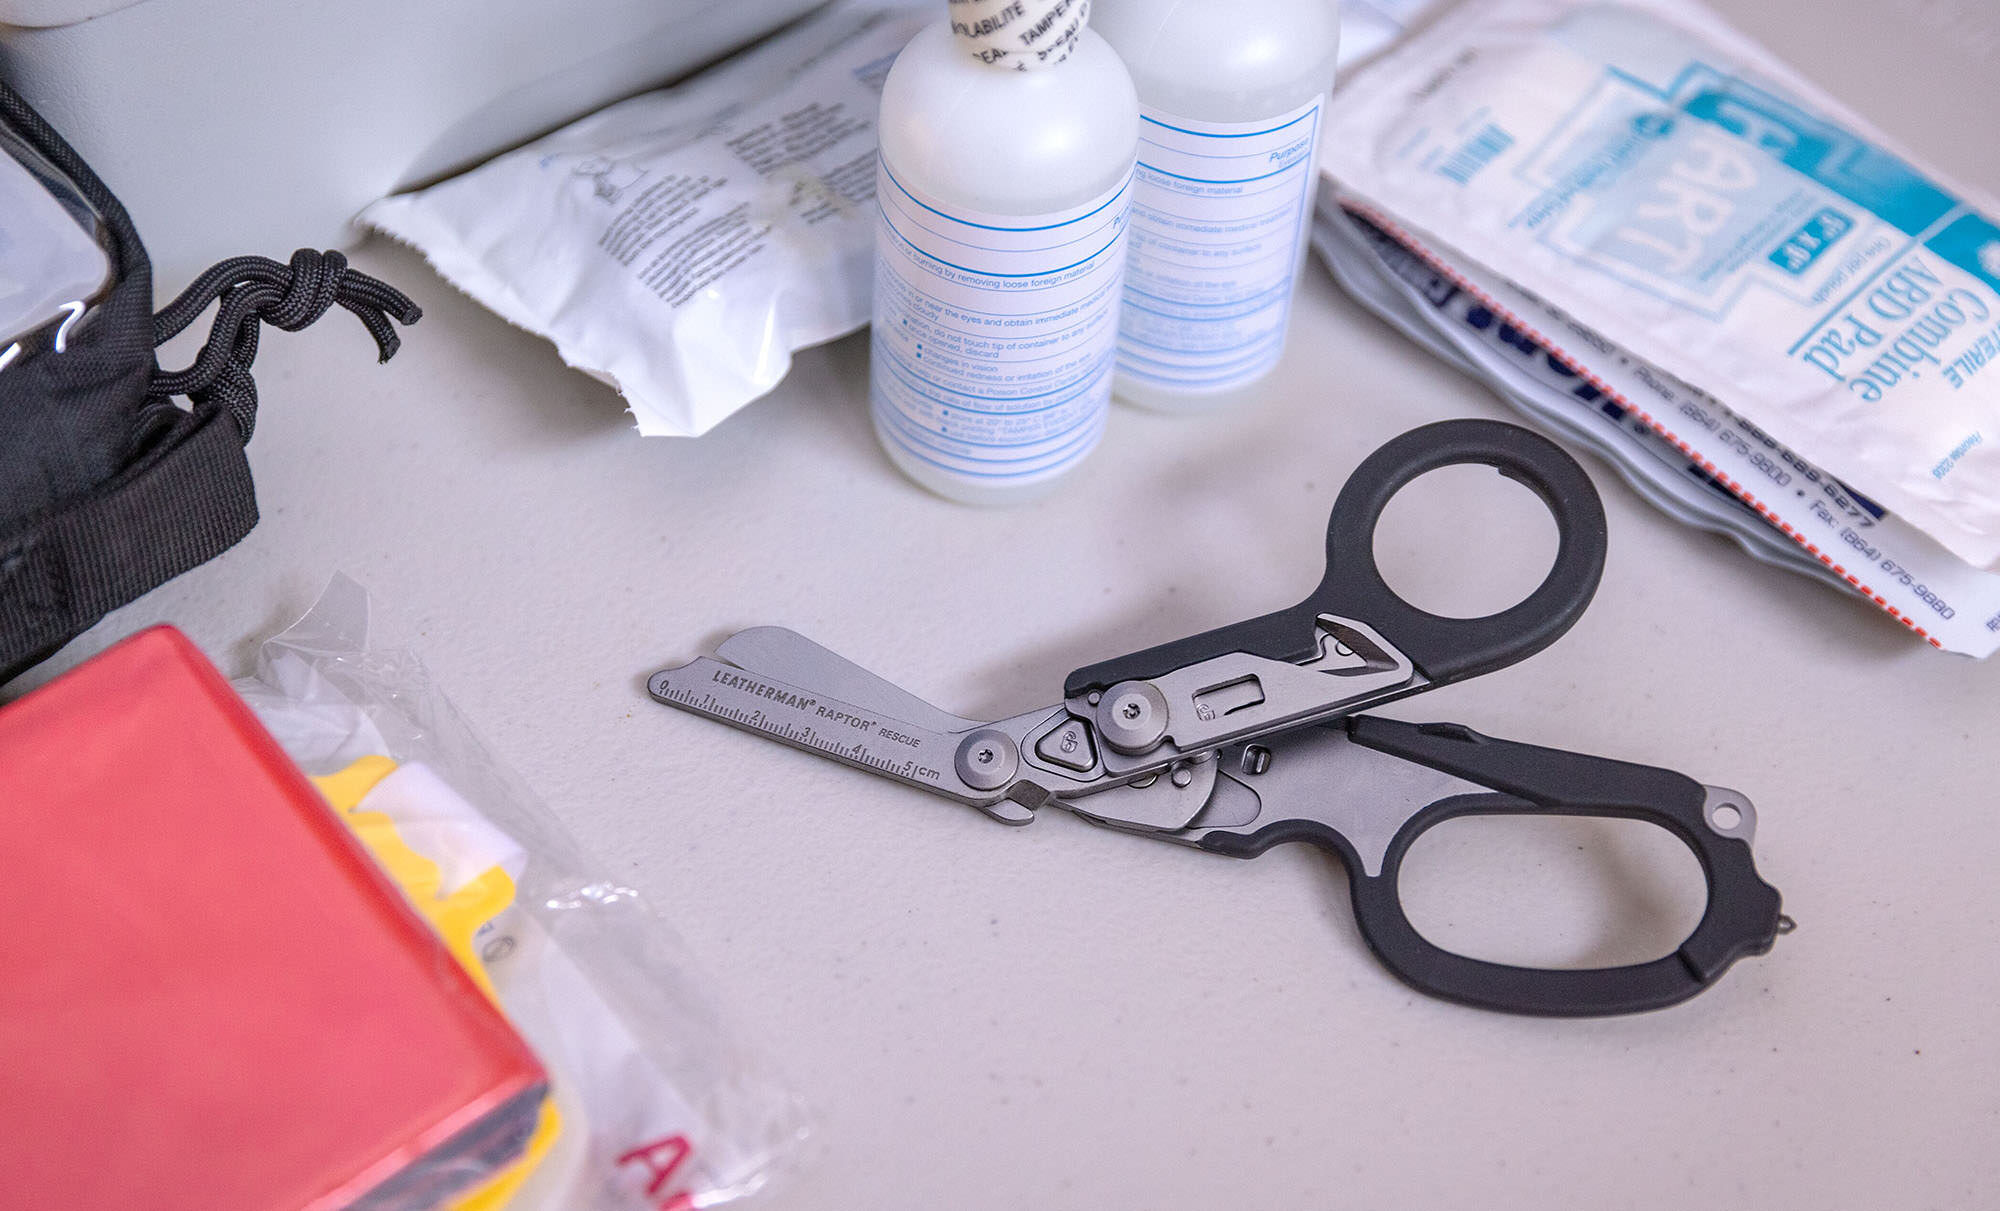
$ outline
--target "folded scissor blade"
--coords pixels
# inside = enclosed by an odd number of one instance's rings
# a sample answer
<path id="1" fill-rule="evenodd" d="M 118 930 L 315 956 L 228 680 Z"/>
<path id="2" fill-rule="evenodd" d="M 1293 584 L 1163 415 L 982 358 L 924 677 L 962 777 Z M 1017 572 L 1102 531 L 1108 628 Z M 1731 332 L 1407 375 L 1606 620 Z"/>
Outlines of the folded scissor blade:
<path id="1" fill-rule="evenodd" d="M 811 686 L 868 711 L 894 717 L 940 733 L 962 732 L 981 726 L 980 722 L 959 717 L 943 710 L 788 628 L 765 626 L 740 631 L 719 645 L 716 656 L 742 669 L 800 685 Z"/>
<path id="2" fill-rule="evenodd" d="M 1021 823 L 1033 817 L 1028 810 L 965 784 L 954 764 L 962 738 L 836 696 L 823 689 L 704 656 L 682 667 L 657 671 L 647 681 L 648 692 L 660 702 L 977 807 L 1006 823 Z"/>

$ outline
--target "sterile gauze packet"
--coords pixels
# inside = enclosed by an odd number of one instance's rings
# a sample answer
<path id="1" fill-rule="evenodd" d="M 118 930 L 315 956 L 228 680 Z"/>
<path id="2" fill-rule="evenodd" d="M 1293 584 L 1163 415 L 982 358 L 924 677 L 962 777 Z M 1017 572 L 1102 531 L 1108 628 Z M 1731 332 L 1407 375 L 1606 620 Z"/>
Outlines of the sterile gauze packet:
<path id="1" fill-rule="evenodd" d="M 775 386 L 788 371 L 792 352 L 855 331 L 869 322 L 875 203 L 877 119 L 881 83 L 897 53 L 933 12 L 893 0 L 845 0 L 686 82 L 621 102 L 439 185 L 373 203 L 356 221 L 416 247 L 452 283 L 511 322 L 554 342 L 565 362 L 618 388 L 644 435 L 697 436 Z"/>
<path id="2" fill-rule="evenodd" d="M 1599 453 L 1639 495 L 1682 523 L 1725 535 L 1754 557 L 1858 594 L 1939 649 L 1982 658 L 2000 650 L 2000 574 L 1975 569 L 1899 518 L 1781 445 L 1744 417 L 1502 279 L 1441 261 L 1386 221 L 1350 209 L 1330 192 L 1321 198 L 1314 244 L 1342 284 L 1362 303 L 1442 359 L 1473 375 L 1542 428 Z"/>
<path id="3" fill-rule="evenodd" d="M 1703 391 L 1815 464 L 1847 481 L 1978 568 L 2000 560 L 2000 440 L 2000 346 L 2000 206 L 1917 164 L 1879 132 L 1692 0 L 1471 0 L 1382 59 L 1335 96 L 1326 130 L 1325 163 L 1341 187 L 1406 227 L 1452 262 L 1479 267 L 1586 324 L 1616 345 Z"/>

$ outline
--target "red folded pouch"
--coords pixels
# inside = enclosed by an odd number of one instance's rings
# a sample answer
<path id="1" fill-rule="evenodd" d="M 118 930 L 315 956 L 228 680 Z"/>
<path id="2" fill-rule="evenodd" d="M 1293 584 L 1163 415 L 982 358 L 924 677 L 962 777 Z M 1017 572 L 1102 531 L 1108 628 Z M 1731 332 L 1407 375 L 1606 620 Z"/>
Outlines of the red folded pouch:
<path id="1" fill-rule="evenodd" d="M 429 1207 L 517 1156 L 532 1129 L 548 1080 L 533 1054 L 209 663 L 177 630 L 146 630 L 0 711 L 0 1208 L 39 1211 L 287 1211 L 292 1208 Z"/>

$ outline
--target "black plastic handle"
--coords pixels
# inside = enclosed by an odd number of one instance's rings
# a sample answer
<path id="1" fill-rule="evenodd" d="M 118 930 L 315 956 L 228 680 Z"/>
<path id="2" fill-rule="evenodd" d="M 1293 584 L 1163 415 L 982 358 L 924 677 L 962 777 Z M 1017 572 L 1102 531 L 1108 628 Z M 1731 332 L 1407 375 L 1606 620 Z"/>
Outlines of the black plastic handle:
<path id="1" fill-rule="evenodd" d="M 1369 623 L 1406 655 L 1429 682 L 1440 684 L 1490 672 L 1535 654 L 1566 632 L 1589 604 L 1602 575 L 1607 543 L 1605 518 L 1598 494 L 1582 468 L 1555 443 L 1519 426 L 1496 421 L 1465 419 L 1438 422 L 1406 432 L 1375 451 L 1349 477 L 1334 505 L 1328 529 L 1326 571 L 1320 586 L 1296 607 L 1079 669 L 1069 676 L 1064 692 L 1068 698 L 1130 680 L 1146 680 L 1213 657 L 1239 652 L 1294 662 L 1306 660 L 1317 652 L 1316 619 L 1325 613 Z M 1373 538 L 1383 509 L 1400 488 L 1429 471 L 1460 464 L 1489 465 L 1534 491 L 1554 516 L 1560 534 L 1557 555 L 1543 583 L 1522 602 L 1491 616 L 1461 620 L 1435 615 L 1406 603 L 1386 584 L 1375 561 Z"/>
<path id="2" fill-rule="evenodd" d="M 1285 820 L 1248 835 L 1210 834 L 1202 847 L 1233 856 L 1250 857 L 1286 841 L 1310 841 L 1336 852 L 1347 867 L 1358 928 L 1377 957 L 1405 983 L 1430 995 L 1481 1008 L 1541 1016 L 1593 1016 L 1641 1012 L 1674 1005 L 1706 989 L 1739 957 L 1767 953 L 1784 924 L 1779 893 L 1757 874 L 1749 843 L 1710 824 L 1704 786 L 1673 771 L 1489 738 L 1456 724 L 1415 724 L 1358 715 L 1326 726 L 1345 727 L 1355 743 L 1455 775 L 1496 792 L 1453 797 L 1431 804 L 1408 818 L 1388 846 L 1378 874 L 1369 876 L 1346 839 L 1316 820 Z M 1576 970 L 1526 968 L 1473 959 L 1444 950 L 1425 939 L 1407 919 L 1397 885 L 1402 860 L 1419 835 L 1451 818 L 1481 814 L 1566 815 L 1632 818 L 1666 828 L 1697 856 L 1707 882 L 1708 902 L 1699 924 L 1674 952 L 1645 964 Z"/>

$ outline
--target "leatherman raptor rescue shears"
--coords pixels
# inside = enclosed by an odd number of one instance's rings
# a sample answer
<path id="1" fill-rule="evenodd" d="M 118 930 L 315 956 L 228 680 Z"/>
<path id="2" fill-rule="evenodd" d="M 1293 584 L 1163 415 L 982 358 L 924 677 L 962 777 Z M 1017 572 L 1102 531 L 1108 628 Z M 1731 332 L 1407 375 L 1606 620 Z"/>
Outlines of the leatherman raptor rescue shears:
<path id="1" fill-rule="evenodd" d="M 1465 1004 L 1520 1013 L 1581 1016 L 1642 1011 L 1676 1003 L 1706 988 L 1738 957 L 1765 953 L 1786 927 L 1778 893 L 1755 873 L 1750 845 L 1756 818 L 1748 798 L 1667 770 L 1488 738 L 1457 724 L 1412 724 L 1355 712 L 1515 663 L 1549 645 L 1573 624 L 1595 593 L 1607 549 L 1603 507 L 1582 468 L 1548 440 L 1508 423 L 1463 419 L 1432 424 L 1395 438 L 1364 461 L 1341 490 L 1330 521 L 1325 579 L 1299 606 L 1073 671 L 1059 703 L 989 724 L 948 714 L 790 631 L 768 626 L 736 633 L 710 657 L 651 675 L 647 688 L 656 699 L 971 805 L 1008 824 L 1027 824 L 1041 807 L 1060 806 L 1096 824 L 1246 859 L 1287 841 L 1312 842 L 1338 855 L 1348 872 L 1361 935 L 1388 969 L 1418 990 Z M 1674 953 L 1637 965 L 1580 970 L 1523 968 L 1464 957 L 1432 945 L 1409 922 L 1398 895 L 1399 868 L 1414 840 L 1431 827 L 1455 817 L 1486 814 L 1606 816 L 1639 819 L 1669 830 L 1697 856 L 1709 887 L 1706 912 Z M 1383 508 L 1401 487 L 1428 471 L 1456 464 L 1487 464 L 1535 491 L 1559 523 L 1559 550 L 1544 583 L 1519 604 L 1483 619 L 1451 619 L 1421 611 L 1395 596 L 1375 565 L 1372 536 Z"/>

